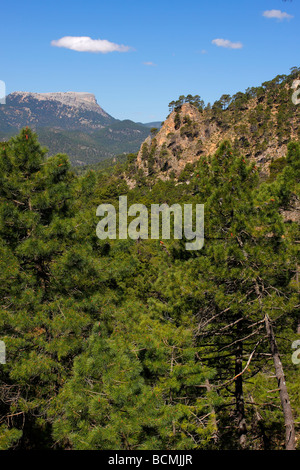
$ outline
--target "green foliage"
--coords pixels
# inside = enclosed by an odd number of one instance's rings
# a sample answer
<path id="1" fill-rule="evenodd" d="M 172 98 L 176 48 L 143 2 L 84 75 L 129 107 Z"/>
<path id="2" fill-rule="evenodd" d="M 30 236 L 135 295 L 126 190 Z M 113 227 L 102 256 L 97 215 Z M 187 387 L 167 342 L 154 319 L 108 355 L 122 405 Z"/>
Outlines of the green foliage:
<path id="1" fill-rule="evenodd" d="M 197 124 L 190 119 L 189 116 L 184 116 L 183 121 L 184 125 L 180 128 L 180 136 L 183 137 L 187 136 L 186 137 L 192 140 L 198 136 L 199 132 Z"/>
<path id="2" fill-rule="evenodd" d="M 12 448 L 13 444 L 19 440 L 22 434 L 22 431 L 15 429 L 9 429 L 6 427 L 2 425 L 1 427 L 0 425 L 0 450 L 7 450 Z"/>
<path id="3" fill-rule="evenodd" d="M 110 449 L 115 448 L 127 450 L 138 449 L 180 449 L 203 446 L 210 437 L 210 423 L 208 418 L 206 426 L 199 426 L 196 418 L 206 411 L 201 402 L 194 397 L 193 388 L 203 381 L 205 369 L 194 364 L 194 356 L 193 339 L 190 331 L 184 328 L 175 328 L 172 324 L 155 318 L 155 305 L 148 310 L 137 302 L 130 301 L 114 314 L 113 331 L 108 331 L 105 322 L 101 321 L 95 325 L 86 350 L 75 362 L 74 375 L 58 397 L 60 416 L 55 422 L 54 433 L 55 438 L 67 440 L 77 449 Z M 180 399 L 182 393 L 189 396 L 184 404 Z M 194 444 L 190 440 L 191 433 L 194 437 Z M 132 314 L 128 318 L 128 310 Z"/>
<path id="4" fill-rule="evenodd" d="M 245 449 L 276 449 L 284 447 L 284 421 L 278 394 L 269 391 L 277 388 L 268 344 L 263 322 L 266 313 L 274 324 L 296 422 L 299 422 L 299 373 L 289 358 L 299 319 L 299 287 L 297 279 L 299 224 L 293 222 L 285 223 L 281 214 L 299 196 L 300 144 L 290 142 L 286 158 L 273 163 L 270 179 L 261 184 L 256 164 L 249 164 L 228 141 L 222 143 L 214 155 L 201 158 L 196 165 L 187 164 L 178 181 L 149 181 L 142 170 L 136 175 L 137 186 L 129 190 L 123 173 L 133 171 L 136 155 L 129 155 L 124 166 L 116 166 L 113 171 L 91 169 L 78 176 L 72 171 L 67 156 L 59 154 L 48 159 L 31 129 L 23 129 L 18 136 L 9 140 L 0 150 L 0 315 L 1 339 L 7 346 L 7 364 L 1 364 L 1 409 L 0 448 L 53 449 L 177 450 L 184 449 L 237 449 L 242 448 L 240 418 L 237 408 L 242 399 L 247 428 Z M 96 207 L 102 203 L 118 204 L 118 196 L 127 194 L 129 204 L 142 203 L 149 207 L 154 203 L 205 204 L 205 245 L 201 251 L 185 251 L 184 240 L 99 240 L 96 235 Z M 150 176 L 156 162 L 154 158 L 156 143 L 154 138 L 151 144 L 144 144 L 141 157 L 147 162 Z M 248 89 L 247 96 L 260 92 Z M 277 85 L 265 84 L 267 90 Z"/>
<path id="5" fill-rule="evenodd" d="M 171 113 L 174 109 L 177 110 L 185 103 L 189 103 L 191 105 L 195 107 L 201 112 L 204 108 L 205 104 L 204 102 L 199 95 L 192 96 L 191 94 L 186 95 L 188 96 L 181 95 L 178 100 L 170 102 L 169 105 L 169 109 Z"/>
<path id="6" fill-rule="evenodd" d="M 181 122 L 180 115 L 178 111 L 177 110 L 175 114 L 174 121 L 175 129 L 178 130 L 181 124 Z"/>
<path id="7" fill-rule="evenodd" d="M 276 178 L 278 174 L 282 173 L 282 172 L 286 165 L 287 164 L 286 159 L 285 157 L 282 157 L 275 160 L 271 163 L 269 168 L 270 172 L 269 182 L 270 181 L 274 181 Z"/>

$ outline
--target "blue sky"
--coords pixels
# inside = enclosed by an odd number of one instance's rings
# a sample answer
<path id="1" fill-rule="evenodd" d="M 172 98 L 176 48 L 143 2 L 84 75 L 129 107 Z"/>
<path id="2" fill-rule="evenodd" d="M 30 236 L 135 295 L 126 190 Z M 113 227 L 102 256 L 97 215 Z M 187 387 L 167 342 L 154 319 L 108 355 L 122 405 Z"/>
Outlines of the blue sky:
<path id="1" fill-rule="evenodd" d="M 117 118 L 144 122 L 164 120 L 168 112 L 168 103 L 182 94 L 199 94 L 205 101 L 212 103 L 224 93 L 233 94 L 250 86 L 256 86 L 280 74 L 288 73 L 291 66 L 299 66 L 300 0 L 285 1 L 279 0 L 171 0 L 152 1 L 122 0 L 48 1 L 34 0 L 20 1 L 2 2 L 1 9 L 0 48 L 1 80 L 5 81 L 7 94 L 16 91 L 47 92 L 62 91 L 81 91 L 94 93 L 98 102 L 108 113 Z M 84 51 L 68 49 L 78 37 L 88 37 L 83 42 Z M 92 48 L 103 50 L 104 47 L 112 52 L 88 52 Z M 105 44 L 96 40 L 108 40 Z"/>

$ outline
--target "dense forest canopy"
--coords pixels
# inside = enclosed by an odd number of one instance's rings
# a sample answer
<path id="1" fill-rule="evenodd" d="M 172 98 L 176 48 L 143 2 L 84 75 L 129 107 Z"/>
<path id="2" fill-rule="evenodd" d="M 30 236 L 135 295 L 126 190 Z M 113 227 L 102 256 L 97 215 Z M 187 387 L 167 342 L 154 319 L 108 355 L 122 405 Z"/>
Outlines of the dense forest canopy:
<path id="1" fill-rule="evenodd" d="M 300 387 L 299 366 L 292 361 L 293 345 L 299 330 L 299 222 L 285 219 L 284 214 L 299 196 L 300 146 L 298 141 L 290 142 L 285 157 L 273 161 L 268 178 L 261 179 L 258 168 L 228 141 L 221 142 L 215 154 L 203 156 L 183 171 L 181 177 L 147 182 L 144 174 L 135 173 L 136 185 L 130 189 L 126 182 L 127 175 L 133 176 L 136 155 L 132 154 L 112 168 L 95 168 L 75 173 L 66 154 L 47 157 L 34 132 L 26 128 L 2 145 L 0 151 L 0 250 L 1 254 L 0 313 L 1 340 L 6 343 L 7 363 L 0 366 L 0 449 L 122 449 L 126 450 L 235 449 L 292 449 L 299 446 Z M 194 252 L 185 250 L 185 240 L 99 240 L 96 235 L 96 207 L 109 202 L 117 207 L 119 195 L 127 195 L 129 204 L 205 204 L 205 243 L 203 249 Z M 219 109 L 234 107 L 247 97 L 239 95 L 232 99 L 222 97 Z M 257 89 L 246 91 L 247 96 L 258 95 L 284 79 L 279 77 Z M 189 103 L 202 109 L 201 97 L 188 96 Z"/>

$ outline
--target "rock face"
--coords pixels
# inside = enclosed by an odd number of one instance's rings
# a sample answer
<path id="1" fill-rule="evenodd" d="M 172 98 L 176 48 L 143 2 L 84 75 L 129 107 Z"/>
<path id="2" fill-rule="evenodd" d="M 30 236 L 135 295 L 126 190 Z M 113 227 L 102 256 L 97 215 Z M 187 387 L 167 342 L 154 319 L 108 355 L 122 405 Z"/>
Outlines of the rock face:
<path id="1" fill-rule="evenodd" d="M 29 96 L 39 101 L 46 101 L 50 100 L 57 101 L 65 105 L 72 107 L 76 107 L 87 110 L 96 112 L 102 115 L 102 116 L 109 117 L 109 116 L 98 104 L 94 95 L 90 93 L 80 92 L 63 92 L 43 93 L 14 92 L 12 95 L 19 98 L 20 102 L 25 101 L 26 103 L 26 98 Z"/>
<path id="2" fill-rule="evenodd" d="M 173 111 L 167 118 L 162 127 L 154 137 L 148 137 L 142 145 L 137 157 L 137 167 L 143 170 L 146 175 L 156 174 L 160 179 L 167 179 L 172 171 L 177 177 L 188 163 L 194 163 L 203 156 L 213 154 L 223 140 L 230 140 L 235 147 L 246 157 L 257 162 L 263 172 L 268 173 L 268 167 L 273 160 L 286 155 L 288 139 L 279 142 L 276 133 L 276 126 L 268 137 L 267 144 L 265 139 L 249 135 L 246 122 L 241 121 L 240 126 L 245 125 L 244 131 L 248 137 L 238 133 L 237 126 L 226 126 L 206 112 L 200 112 L 192 105 L 185 103 L 177 112 Z M 300 125 L 293 121 L 293 136 L 297 138 L 297 130 Z"/>
<path id="3" fill-rule="evenodd" d="M 92 131 L 96 129 L 100 129 L 116 121 L 116 120 L 103 110 L 98 104 L 93 94 L 87 93 L 68 92 L 64 93 L 41 93 L 16 92 L 9 94 L 6 100 L 6 105 L 0 107 L 0 126 L 1 130 L 6 131 L 10 129 L 19 129 L 27 125 L 34 129 L 46 127 L 68 130 L 73 130 Z"/>
<path id="4" fill-rule="evenodd" d="M 215 151 L 219 141 L 221 132 L 216 123 L 209 120 L 194 107 L 189 104 L 183 104 L 180 111 L 171 113 L 154 138 L 148 137 L 142 145 L 137 157 L 137 167 L 143 169 L 146 174 L 156 172 L 160 178 L 165 179 L 173 171 L 177 176 L 184 168 L 187 163 L 191 163 L 200 158 L 202 154 Z"/>
<path id="5" fill-rule="evenodd" d="M 286 155 L 288 141 L 300 139 L 300 105 L 296 106 L 292 101 L 291 84 L 294 79 L 290 77 L 280 78 L 276 77 L 272 82 L 267 82 L 260 87 L 251 89 L 245 93 L 237 93 L 226 109 L 220 101 L 212 107 L 202 110 L 189 103 L 184 103 L 179 106 L 169 115 L 156 135 L 146 139 L 142 145 L 138 154 L 136 165 L 146 176 L 167 179 L 173 174 L 177 178 L 187 164 L 193 164 L 203 156 L 207 156 L 214 153 L 222 141 L 229 140 L 232 144 L 233 148 L 250 161 L 254 161 L 259 165 L 262 176 L 268 177 L 269 167 L 272 162 Z"/>
<path id="6" fill-rule="evenodd" d="M 225 110 L 221 102 L 211 108 L 201 109 L 189 103 L 180 104 L 169 115 L 156 135 L 148 136 L 141 146 L 136 159 L 136 170 L 148 178 L 151 184 L 157 179 L 165 180 L 174 177 L 180 182 L 182 177 L 186 182 L 186 175 L 193 173 L 193 164 L 199 161 L 203 157 L 213 155 L 223 141 L 227 140 L 231 142 L 233 149 L 245 158 L 255 163 L 260 172 L 262 180 L 272 177 L 284 163 L 287 152 L 287 146 L 290 141 L 299 141 L 300 135 L 300 105 L 295 105 L 292 100 L 291 85 L 294 77 L 277 78 L 255 89 L 250 89 L 246 94 L 238 93 Z M 282 210 L 283 219 L 287 222 L 300 222 L 300 204 L 299 195 L 294 194 L 290 201 L 289 206 Z M 133 187 L 136 183 L 133 179 L 128 183 Z M 187 172 L 181 172 L 186 168 Z"/>

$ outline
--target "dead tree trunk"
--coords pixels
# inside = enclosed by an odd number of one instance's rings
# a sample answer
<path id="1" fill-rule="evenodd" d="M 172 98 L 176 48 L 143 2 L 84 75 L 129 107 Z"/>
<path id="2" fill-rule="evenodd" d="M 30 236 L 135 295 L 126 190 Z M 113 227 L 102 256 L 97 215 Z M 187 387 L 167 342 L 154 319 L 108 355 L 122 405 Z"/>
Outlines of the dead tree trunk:
<path id="1" fill-rule="evenodd" d="M 295 450 L 295 431 L 294 420 L 287 389 L 285 379 L 282 363 L 281 362 L 277 344 L 272 325 L 271 321 L 268 315 L 265 315 L 265 321 L 266 331 L 269 339 L 271 352 L 272 354 L 275 368 L 275 372 L 278 383 L 278 388 L 280 392 L 280 398 L 283 411 L 285 426 L 285 450 Z"/>

